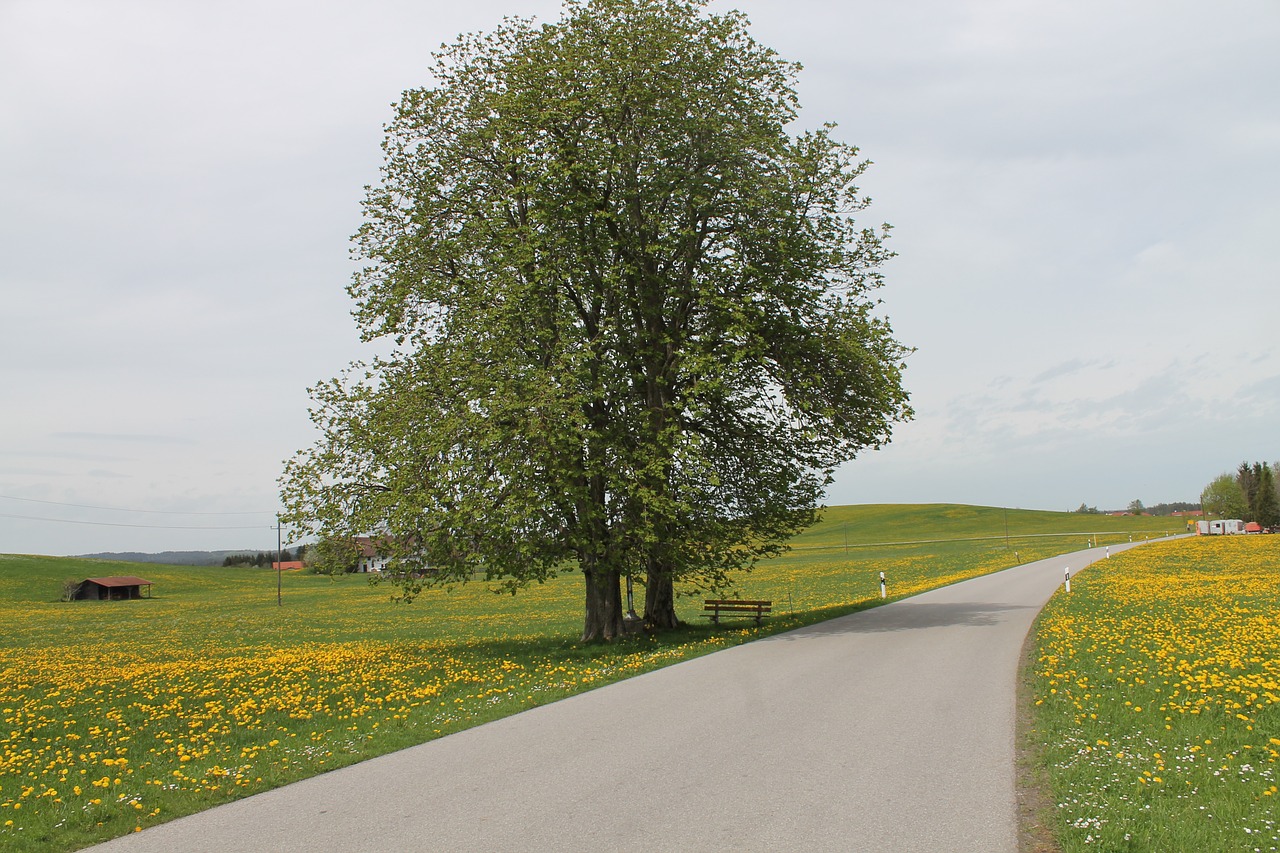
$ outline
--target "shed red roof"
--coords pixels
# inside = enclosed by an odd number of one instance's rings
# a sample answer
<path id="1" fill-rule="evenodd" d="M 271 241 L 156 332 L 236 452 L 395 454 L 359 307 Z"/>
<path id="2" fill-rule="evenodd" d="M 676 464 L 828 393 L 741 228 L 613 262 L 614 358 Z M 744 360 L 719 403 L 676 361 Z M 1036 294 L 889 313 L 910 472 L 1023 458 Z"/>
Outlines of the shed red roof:
<path id="1" fill-rule="evenodd" d="M 88 578 L 86 582 L 92 582 L 101 586 L 110 587 L 146 585 L 152 585 L 152 581 L 133 576 L 119 576 L 115 577 Z"/>

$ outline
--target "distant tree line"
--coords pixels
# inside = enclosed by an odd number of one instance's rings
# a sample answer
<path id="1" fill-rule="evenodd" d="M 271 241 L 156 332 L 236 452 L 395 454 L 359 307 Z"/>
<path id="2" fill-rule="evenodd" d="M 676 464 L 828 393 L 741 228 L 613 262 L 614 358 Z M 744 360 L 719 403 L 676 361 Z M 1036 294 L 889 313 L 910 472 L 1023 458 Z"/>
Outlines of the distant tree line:
<path id="1" fill-rule="evenodd" d="M 264 567 L 270 567 L 278 560 L 282 562 L 299 561 L 307 561 L 308 544 L 304 543 L 297 546 L 296 551 L 286 548 L 279 552 L 275 551 L 261 551 L 254 553 L 248 552 L 226 556 L 222 564 L 225 567 L 243 566 Z"/>
<path id="2" fill-rule="evenodd" d="M 300 561 L 313 573 L 330 575 L 355 572 L 358 566 L 359 555 L 354 541 L 340 538 L 325 538 L 316 543 L 302 543 L 293 550 L 286 548 L 278 555 L 276 551 L 245 552 L 228 555 L 221 564 L 225 567 L 245 566 L 256 567 L 271 567 L 278 559 L 283 562 Z"/>
<path id="3" fill-rule="evenodd" d="M 1221 518 L 1237 518 L 1247 522 L 1256 522 L 1264 528 L 1280 528 L 1280 498 L 1277 494 L 1276 473 L 1280 463 L 1273 465 L 1260 462 L 1250 463 L 1246 461 L 1241 463 L 1234 473 L 1222 473 L 1209 483 L 1201 494 L 1201 502 L 1206 512 Z"/>
<path id="4" fill-rule="evenodd" d="M 1166 516 L 1171 515 L 1176 512 L 1188 512 L 1197 511 L 1201 509 L 1200 503 L 1184 502 L 1171 502 L 1169 503 L 1160 503 L 1147 508 L 1148 514 L 1156 516 Z"/>
<path id="5" fill-rule="evenodd" d="M 1200 510 L 1200 504 L 1188 502 L 1167 502 L 1146 506 L 1139 500 L 1134 500 L 1129 503 L 1125 511 L 1134 515 L 1169 516 L 1176 512 L 1184 512 Z M 1090 506 L 1083 502 L 1074 512 L 1084 514 L 1104 514 L 1104 511 L 1100 510 L 1095 506 Z"/>

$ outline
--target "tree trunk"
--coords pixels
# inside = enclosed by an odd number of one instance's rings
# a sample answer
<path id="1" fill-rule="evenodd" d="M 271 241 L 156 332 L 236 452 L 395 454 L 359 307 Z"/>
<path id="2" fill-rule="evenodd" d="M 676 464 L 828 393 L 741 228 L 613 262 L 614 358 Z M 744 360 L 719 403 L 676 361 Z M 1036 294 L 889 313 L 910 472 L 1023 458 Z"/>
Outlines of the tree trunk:
<path id="1" fill-rule="evenodd" d="M 647 571 L 644 614 L 644 623 L 651 629 L 670 629 L 678 627 L 679 622 L 674 603 L 674 589 L 672 573 L 663 566 L 658 559 L 650 557 Z"/>
<path id="2" fill-rule="evenodd" d="M 584 569 L 584 576 L 586 583 L 586 592 L 585 597 L 586 609 L 582 642 L 611 641 L 622 634 L 622 605 L 620 587 L 620 573 L 615 570 L 597 568 L 589 570 Z"/>

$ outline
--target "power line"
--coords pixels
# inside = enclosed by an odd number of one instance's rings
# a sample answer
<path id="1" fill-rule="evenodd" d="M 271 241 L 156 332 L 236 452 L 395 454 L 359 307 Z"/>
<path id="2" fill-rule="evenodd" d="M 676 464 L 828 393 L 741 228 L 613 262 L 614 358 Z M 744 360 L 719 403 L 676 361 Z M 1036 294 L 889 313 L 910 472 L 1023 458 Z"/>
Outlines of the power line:
<path id="1" fill-rule="evenodd" d="M 77 504 L 4 495 L 0 495 L 1 499 L 60 506 L 131 513 L 175 515 L 205 515 L 216 516 L 239 515 L 275 515 L 273 511 L 212 512 L 202 511 L 171 511 L 131 509 Z"/>
<path id="2" fill-rule="evenodd" d="M 0 518 L 29 520 L 68 524 L 132 528 L 178 530 L 251 530 L 274 529 L 276 525 L 224 526 L 178 526 L 117 523 L 48 518 L 0 513 Z"/>

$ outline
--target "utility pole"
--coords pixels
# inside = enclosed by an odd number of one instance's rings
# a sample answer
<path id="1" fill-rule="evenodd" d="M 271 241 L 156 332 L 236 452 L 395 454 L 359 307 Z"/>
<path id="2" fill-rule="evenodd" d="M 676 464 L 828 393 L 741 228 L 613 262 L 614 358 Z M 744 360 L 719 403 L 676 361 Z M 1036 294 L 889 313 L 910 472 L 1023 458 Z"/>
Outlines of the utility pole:
<path id="1" fill-rule="evenodd" d="M 277 567 L 277 605 L 282 607 L 282 535 L 280 517 L 277 513 L 277 559 L 276 563 Z"/>

